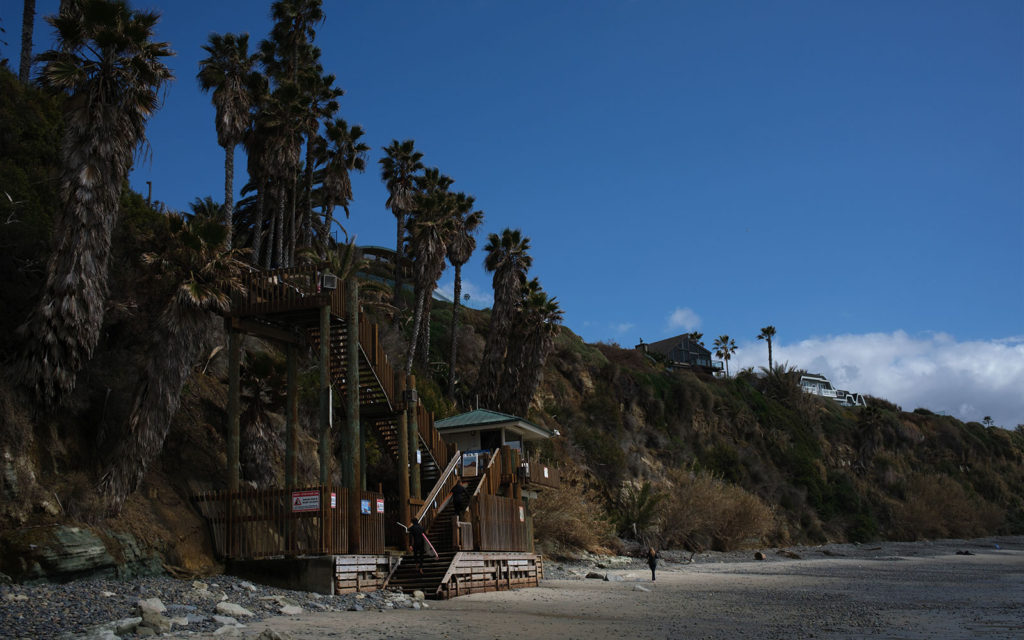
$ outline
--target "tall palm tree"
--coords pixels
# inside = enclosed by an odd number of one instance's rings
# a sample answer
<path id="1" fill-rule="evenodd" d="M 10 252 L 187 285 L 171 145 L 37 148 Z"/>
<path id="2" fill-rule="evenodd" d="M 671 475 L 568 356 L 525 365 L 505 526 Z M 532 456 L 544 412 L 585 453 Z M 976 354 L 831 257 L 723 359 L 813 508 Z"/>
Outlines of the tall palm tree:
<path id="1" fill-rule="evenodd" d="M 698 331 L 694 331 L 686 334 L 692 342 L 696 343 L 697 345 L 704 346 L 703 339 L 703 333 Z"/>
<path id="2" fill-rule="evenodd" d="M 441 180 L 438 187 L 417 196 L 415 202 L 416 214 L 409 220 L 409 245 L 413 260 L 416 296 L 412 332 L 406 365 L 406 374 L 411 374 L 423 325 L 429 323 L 429 317 L 425 314 L 426 299 L 432 295 L 444 267 L 447 240 L 450 236 L 453 223 L 452 211 L 458 196 L 447 191 L 446 180 Z"/>
<path id="3" fill-rule="evenodd" d="M 329 237 L 333 223 L 333 208 L 340 205 L 344 210 L 347 219 L 349 213 L 348 206 L 353 196 L 350 174 L 353 170 L 362 173 L 366 167 L 366 158 L 370 147 L 359 139 L 366 133 L 359 125 L 349 126 L 344 119 L 339 118 L 327 124 L 323 143 L 318 153 L 324 164 L 321 177 L 321 199 L 322 212 L 324 216 L 322 234 Z"/>
<path id="4" fill-rule="evenodd" d="M 30 76 L 32 57 L 32 39 L 34 27 L 35 15 L 35 8 L 36 4 L 35 0 L 24 0 L 23 5 L 23 15 L 21 39 L 21 48 L 19 74 L 19 79 L 21 83 L 28 84 Z"/>
<path id="5" fill-rule="evenodd" d="M 421 282 L 427 284 L 429 291 L 423 297 L 424 302 L 418 335 L 419 341 L 416 351 L 420 359 L 421 370 L 427 371 L 429 367 L 430 340 L 433 297 L 433 292 L 444 268 L 444 257 L 442 254 L 439 269 L 437 264 L 413 261 L 412 266 L 414 271 L 426 267 L 437 274 L 433 281 L 426 277 L 419 277 L 414 272 L 414 292 L 418 296 Z M 444 174 L 436 166 L 424 170 L 423 175 L 416 178 L 416 184 L 419 194 L 446 193 L 455 181 L 450 177 Z M 438 198 L 439 209 L 431 214 L 437 217 L 453 217 L 455 201 L 447 198 Z M 453 220 L 447 219 L 444 222 L 449 233 L 452 228 Z M 450 237 L 444 237 L 440 239 L 444 246 L 443 253 L 446 249 Z M 409 225 L 410 231 L 418 212 L 411 214 Z M 411 232 L 407 235 L 411 242 Z"/>
<path id="6" fill-rule="evenodd" d="M 212 33 L 203 49 L 210 55 L 199 62 L 200 69 L 197 75 L 201 89 L 205 92 L 213 91 L 212 100 L 216 110 L 216 127 L 218 143 L 225 151 L 225 174 L 224 225 L 229 231 L 226 244 L 227 250 L 232 247 L 233 214 L 234 206 L 234 150 L 242 141 L 251 124 L 252 112 L 256 97 L 253 90 L 255 69 L 260 55 L 248 51 L 248 34 L 220 34 Z"/>
<path id="7" fill-rule="evenodd" d="M 403 246 L 405 231 L 405 216 L 413 210 L 413 200 L 416 193 L 415 177 L 423 168 L 422 160 L 423 154 L 415 150 L 415 142 L 411 139 L 400 142 L 394 139 L 391 144 L 383 149 L 386 156 L 380 159 L 381 169 L 381 177 L 390 193 L 385 205 L 396 218 L 397 228 L 395 260 L 394 305 L 398 308 L 401 303 Z"/>
<path id="8" fill-rule="evenodd" d="M 490 233 L 486 247 L 485 269 L 493 273 L 492 280 L 494 295 L 488 334 L 478 376 L 477 387 L 482 400 L 487 404 L 492 404 L 496 401 L 498 387 L 512 322 L 521 297 L 521 288 L 526 282 L 526 275 L 532 265 L 532 259 L 527 253 L 530 246 L 528 237 L 523 236 L 519 229 L 505 228 L 501 235 Z"/>
<path id="9" fill-rule="evenodd" d="M 464 196 L 456 205 L 454 210 L 452 234 L 447 244 L 447 257 L 454 270 L 454 282 L 452 315 L 450 333 L 448 395 L 450 399 L 454 397 L 455 373 L 456 361 L 458 318 L 462 283 L 461 278 L 461 269 L 468 261 L 476 247 L 475 233 L 483 221 L 483 211 L 472 211 L 476 200 L 470 196 Z"/>
<path id="10" fill-rule="evenodd" d="M 61 148 L 60 210 L 55 213 L 53 252 L 47 264 L 47 279 L 40 303 L 22 328 L 25 344 L 23 381 L 44 401 L 53 401 L 73 390 L 78 371 L 90 357 L 99 338 L 107 292 L 107 271 L 112 231 L 118 214 L 120 193 L 138 146 L 144 141 L 146 123 L 158 106 L 158 90 L 173 76 L 162 60 L 172 54 L 167 43 L 152 41 L 158 14 L 131 10 L 123 0 L 80 0 L 46 21 L 56 29 L 58 47 L 39 56 L 45 64 L 41 79 L 47 88 L 66 95 L 63 140 Z"/>
<path id="11" fill-rule="evenodd" d="M 290 267 L 290 257 L 286 252 L 285 238 L 289 227 L 288 204 L 294 196 L 295 178 L 301 162 L 302 134 L 296 123 L 301 119 L 304 108 L 299 93 L 293 85 L 285 85 L 272 93 L 264 104 L 260 114 L 266 138 L 263 168 L 267 172 L 270 184 L 270 192 L 276 205 L 271 227 L 273 242 L 268 248 L 264 267 Z"/>
<path id="12" fill-rule="evenodd" d="M 731 359 L 732 355 L 737 349 L 735 342 L 727 335 L 723 334 L 716 338 L 713 346 L 716 348 L 715 355 L 720 358 L 722 358 L 725 363 L 727 378 L 729 375 L 728 364 Z"/>
<path id="13" fill-rule="evenodd" d="M 560 330 L 563 313 L 556 299 L 542 290 L 535 278 L 524 289 L 525 296 L 515 324 L 514 339 L 510 344 L 501 384 L 505 398 L 499 408 L 515 415 L 526 416 L 534 394 L 542 381 L 544 365 L 554 345 L 554 340 Z"/>
<path id="14" fill-rule="evenodd" d="M 760 340 L 766 340 L 768 348 L 769 371 L 773 370 L 773 366 L 772 349 L 773 339 L 776 334 L 776 327 L 770 325 L 760 329 L 760 334 L 756 337 Z"/>
<path id="15" fill-rule="evenodd" d="M 331 126 L 331 119 L 339 109 L 338 100 L 345 92 L 334 85 L 335 77 L 330 74 L 324 74 L 319 62 L 314 68 L 302 74 L 302 94 L 307 103 L 307 111 L 302 120 L 302 130 L 306 138 L 306 149 L 304 179 L 302 194 L 302 218 L 299 242 L 304 247 L 312 247 L 313 225 L 313 191 L 314 175 L 318 157 L 326 142 L 324 137 L 319 134 L 321 122 Z M 318 48 L 315 55 L 319 56 Z"/>
<path id="16" fill-rule="evenodd" d="M 243 291 L 239 273 L 244 267 L 237 251 L 224 251 L 226 232 L 220 220 L 204 220 L 186 221 L 182 216 L 172 214 L 166 218 L 169 245 L 160 252 L 143 255 L 143 261 L 155 267 L 171 293 L 160 315 L 150 339 L 149 356 L 142 376 L 136 388 L 125 434 L 100 480 L 100 491 L 112 512 L 119 512 L 125 498 L 137 488 L 150 462 L 159 454 L 180 401 L 182 389 L 195 363 L 204 351 L 202 336 L 211 326 L 216 316 L 210 312 L 223 313 L 229 309 L 231 293 Z"/>

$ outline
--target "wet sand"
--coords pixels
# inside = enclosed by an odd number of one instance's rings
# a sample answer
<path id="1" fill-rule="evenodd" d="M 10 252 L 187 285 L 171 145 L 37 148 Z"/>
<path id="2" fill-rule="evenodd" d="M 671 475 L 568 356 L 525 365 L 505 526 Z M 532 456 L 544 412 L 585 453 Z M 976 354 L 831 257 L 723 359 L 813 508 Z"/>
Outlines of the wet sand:
<path id="1" fill-rule="evenodd" d="M 456 640 L 557 638 L 563 640 L 702 638 L 790 639 L 795 638 L 852 639 L 856 638 L 947 639 L 976 638 L 1018 640 L 1024 637 L 1024 536 L 982 540 L 792 548 L 795 559 L 768 548 L 765 561 L 753 560 L 753 551 L 729 554 L 704 554 L 687 563 L 666 561 L 659 568 L 656 582 L 651 582 L 649 571 L 637 560 L 622 568 L 594 569 L 609 576 L 609 581 L 594 579 L 551 579 L 537 588 L 469 595 L 446 601 L 428 601 L 429 609 L 312 614 L 268 619 L 244 629 L 244 637 L 253 638 L 268 627 L 296 639 L 356 638 L 366 640 L 442 638 Z M 565 576 L 565 569 L 555 564 L 551 573 Z"/>

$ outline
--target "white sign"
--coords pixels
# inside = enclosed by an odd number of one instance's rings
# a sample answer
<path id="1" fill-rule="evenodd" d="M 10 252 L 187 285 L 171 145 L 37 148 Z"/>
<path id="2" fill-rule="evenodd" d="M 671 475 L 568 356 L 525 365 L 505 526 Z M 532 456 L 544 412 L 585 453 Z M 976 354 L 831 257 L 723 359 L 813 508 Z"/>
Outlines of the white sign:
<path id="1" fill-rule="evenodd" d="M 549 476 L 548 468 L 547 467 L 543 467 L 543 472 L 544 478 L 548 478 Z"/>
<path id="2" fill-rule="evenodd" d="M 416 451 L 416 463 L 419 464 L 422 462 L 421 457 L 421 452 L 418 448 Z"/>
<path id="3" fill-rule="evenodd" d="M 337 506 L 337 494 L 334 492 L 331 493 L 330 503 L 330 507 L 334 510 Z"/>
<path id="4" fill-rule="evenodd" d="M 376 509 L 377 513 L 383 514 L 385 511 L 385 504 L 383 498 L 377 498 L 376 501 Z"/>
<path id="5" fill-rule="evenodd" d="M 524 508 L 523 506 L 519 506 L 519 518 L 520 522 L 525 522 L 525 513 Z"/>
<path id="6" fill-rule="evenodd" d="M 320 511 L 320 494 L 318 490 L 308 490 L 306 491 L 296 491 L 292 492 L 291 500 L 292 512 Z"/>

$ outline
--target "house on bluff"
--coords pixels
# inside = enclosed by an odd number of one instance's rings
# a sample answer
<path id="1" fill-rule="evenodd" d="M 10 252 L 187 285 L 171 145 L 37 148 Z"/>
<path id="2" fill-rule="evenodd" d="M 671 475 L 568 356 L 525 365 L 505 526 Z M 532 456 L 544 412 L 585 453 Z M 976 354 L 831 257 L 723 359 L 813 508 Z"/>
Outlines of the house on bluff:
<path id="1" fill-rule="evenodd" d="M 713 374 L 723 369 L 723 362 L 711 359 L 711 352 L 689 334 L 684 334 L 652 343 L 646 343 L 642 341 L 634 348 L 650 355 L 657 354 L 664 358 L 666 365 L 671 368 L 691 369 Z"/>

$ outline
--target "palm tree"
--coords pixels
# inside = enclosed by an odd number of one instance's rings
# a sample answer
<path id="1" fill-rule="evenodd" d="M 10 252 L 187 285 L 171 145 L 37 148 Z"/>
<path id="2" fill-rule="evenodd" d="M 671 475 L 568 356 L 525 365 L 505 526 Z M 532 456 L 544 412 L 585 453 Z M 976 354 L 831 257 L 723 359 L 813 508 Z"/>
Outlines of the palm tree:
<path id="1" fill-rule="evenodd" d="M 313 190 L 314 176 L 317 159 L 326 143 L 325 139 L 319 134 L 321 122 L 331 125 L 331 119 L 338 110 L 338 100 L 345 92 L 341 89 L 334 86 L 335 76 L 323 73 L 322 66 L 318 62 L 314 68 L 302 74 L 302 94 L 307 102 L 307 110 L 302 120 L 302 130 L 306 137 L 306 148 L 301 229 L 297 228 L 301 236 L 299 240 L 303 247 L 312 247 L 313 225 Z M 351 199 L 351 188 L 346 203 Z M 315 48 L 315 54 L 319 57 L 319 50 Z"/>
<path id="2" fill-rule="evenodd" d="M 520 338 L 510 344 L 500 388 L 507 390 L 506 398 L 499 408 L 515 415 L 526 416 L 534 394 L 542 381 L 544 365 L 554 345 L 554 339 L 559 334 L 563 313 L 556 298 L 547 296 L 535 279 L 524 288 L 525 297 L 521 310 L 517 315 L 516 328 L 513 334 Z"/>
<path id="3" fill-rule="evenodd" d="M 429 323 L 429 315 L 425 311 L 427 298 L 431 296 L 443 270 L 446 251 L 446 243 L 451 234 L 453 226 L 453 212 L 458 196 L 445 190 L 452 181 L 441 174 L 431 189 L 415 197 L 416 214 L 409 219 L 409 245 L 413 260 L 416 297 L 412 332 L 406 364 L 406 375 L 411 373 L 423 325 Z M 428 355 L 421 352 L 421 357 Z"/>
<path id="4" fill-rule="evenodd" d="M 506 228 L 501 235 L 490 233 L 485 250 L 487 254 L 485 261 L 486 270 L 493 273 L 492 280 L 494 295 L 489 328 L 477 382 L 479 393 L 485 404 L 493 404 L 496 400 L 501 371 L 508 343 L 511 325 L 521 298 L 521 288 L 526 282 L 526 275 L 532 265 L 532 259 L 528 254 L 529 238 L 523 236 L 520 230 Z"/>
<path id="5" fill-rule="evenodd" d="M 264 352 L 246 352 L 241 374 L 242 395 L 249 401 L 239 420 L 244 426 L 239 454 L 242 477 L 256 488 L 269 488 L 275 485 L 275 478 L 272 452 L 278 447 L 277 435 L 270 417 L 270 411 L 279 399 L 282 380 L 280 368 L 270 355 Z"/>
<path id="6" fill-rule="evenodd" d="M 729 376 L 728 365 L 729 361 L 737 349 L 735 342 L 727 335 L 720 335 L 715 341 L 713 346 L 716 348 L 715 355 L 724 360 L 726 368 L 726 375 Z"/>
<path id="7" fill-rule="evenodd" d="M 321 204 L 324 218 L 322 234 L 329 237 L 333 223 L 333 208 L 340 205 L 344 209 L 346 218 L 350 215 L 348 206 L 353 196 L 350 172 L 355 171 L 362 173 L 366 166 L 366 158 L 370 147 L 359 140 L 364 134 L 364 130 L 358 125 L 349 126 L 344 119 L 339 118 L 326 125 L 324 141 L 318 153 L 324 164 L 321 177 Z"/>
<path id="8" fill-rule="evenodd" d="M 250 127 L 252 112 L 256 98 L 253 90 L 255 70 L 259 55 L 248 51 L 248 34 L 221 34 L 212 33 L 203 48 L 209 55 L 199 63 L 200 69 L 197 75 L 201 89 L 205 92 L 213 91 L 212 100 L 216 110 L 216 128 L 219 145 L 225 149 L 225 174 L 224 225 L 229 231 L 226 244 L 227 250 L 232 247 L 233 214 L 234 206 L 234 149 L 241 143 Z"/>
<path id="9" fill-rule="evenodd" d="M 696 343 L 697 345 L 704 346 L 703 339 L 703 333 L 698 331 L 694 331 L 686 334 L 692 342 Z"/>
<path id="10" fill-rule="evenodd" d="M 191 202 L 189 206 L 192 212 L 192 219 L 205 221 L 212 220 L 222 220 L 224 205 L 216 202 L 209 195 L 204 198 L 196 198 Z"/>
<path id="11" fill-rule="evenodd" d="M 756 337 L 760 340 L 767 340 L 768 348 L 769 371 L 773 370 L 772 345 L 774 336 L 776 335 L 776 330 L 774 326 L 770 325 L 760 329 L 760 334 Z"/>
<path id="12" fill-rule="evenodd" d="M 19 78 L 20 82 L 27 85 L 29 81 L 32 58 L 32 39 L 34 27 L 35 13 L 35 8 L 36 4 L 35 0 L 24 0 L 23 5 L 23 15 L 21 41 L 21 49 L 19 73 Z"/>
<path id="13" fill-rule="evenodd" d="M 22 328 L 25 344 L 23 381 L 43 400 L 52 401 L 74 389 L 77 373 L 91 356 L 99 338 L 107 292 L 107 271 L 112 231 L 118 215 L 120 195 L 136 149 L 144 141 L 146 123 L 158 106 L 158 89 L 173 76 L 161 59 L 173 54 L 166 43 L 152 41 L 158 14 L 128 9 L 126 2 L 110 0 L 80 0 L 59 14 L 46 19 L 57 31 L 58 47 L 39 56 L 45 64 L 40 81 L 49 89 L 66 95 L 63 141 L 61 147 L 60 210 L 55 213 L 53 252 L 48 262 L 45 288 L 38 306 Z"/>
<path id="14" fill-rule="evenodd" d="M 418 335 L 419 342 L 415 350 L 420 359 L 421 368 L 425 371 L 429 368 L 430 338 L 433 296 L 433 292 L 444 268 L 444 257 L 450 237 L 444 237 L 440 239 L 443 246 L 439 266 L 434 260 L 429 263 L 413 261 L 414 279 L 415 283 L 426 283 L 430 290 L 425 294 Z M 418 194 L 425 195 L 447 192 L 454 182 L 452 178 L 444 174 L 435 166 L 424 170 L 423 175 L 415 177 Z M 445 217 L 450 218 L 444 220 L 445 230 L 450 233 L 453 229 L 455 200 L 439 197 L 436 204 L 438 208 L 431 214 L 439 220 Z M 420 270 L 425 266 L 438 275 L 432 280 L 422 275 L 418 277 L 415 271 Z M 411 229 L 419 212 L 415 212 L 409 217 L 407 239 L 411 251 Z M 414 295 L 419 295 L 420 285 L 414 286 Z"/>
<path id="15" fill-rule="evenodd" d="M 100 481 L 100 490 L 112 512 L 119 512 L 125 498 L 137 488 L 150 462 L 159 454 L 180 401 L 182 389 L 196 361 L 204 351 L 202 336 L 211 327 L 215 317 L 211 312 L 223 313 L 229 309 L 231 293 L 243 291 L 239 273 L 244 266 L 239 260 L 239 251 L 224 251 L 226 232 L 220 220 L 204 220 L 186 221 L 182 216 L 171 214 L 166 219 L 168 230 L 168 246 L 158 253 L 145 254 L 142 260 L 156 268 L 159 275 L 168 285 L 170 294 L 150 338 L 149 357 L 135 392 L 126 432 Z"/>
<path id="16" fill-rule="evenodd" d="M 482 211 L 471 211 L 475 203 L 475 198 L 466 195 L 457 204 L 454 211 L 452 235 L 447 244 L 447 256 L 454 269 L 453 303 L 450 336 L 448 394 L 450 400 L 454 396 L 458 319 L 461 291 L 461 269 L 468 261 L 476 247 L 475 232 L 482 223 L 484 215 Z"/>
<path id="17" fill-rule="evenodd" d="M 379 160 L 382 167 L 381 176 L 390 194 L 385 205 L 395 216 L 397 224 L 397 234 L 395 258 L 394 306 L 399 307 L 401 302 L 403 247 L 405 232 L 405 216 L 413 210 L 413 201 L 416 191 L 415 175 L 423 168 L 422 160 L 423 154 L 415 150 L 414 140 L 406 140 L 401 143 L 394 139 L 391 144 L 383 149 L 385 156 Z"/>

